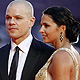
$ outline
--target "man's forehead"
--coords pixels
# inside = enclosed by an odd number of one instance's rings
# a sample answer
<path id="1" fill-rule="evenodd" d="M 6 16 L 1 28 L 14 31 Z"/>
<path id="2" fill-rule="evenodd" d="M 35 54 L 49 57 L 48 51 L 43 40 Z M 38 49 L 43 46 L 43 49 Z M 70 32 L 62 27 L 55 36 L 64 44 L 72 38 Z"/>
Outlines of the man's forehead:
<path id="1" fill-rule="evenodd" d="M 22 12 L 29 14 L 31 16 L 33 16 L 33 8 L 32 4 L 27 1 L 12 1 L 8 6 L 6 10 L 6 13 L 9 9 L 13 8 L 12 9 L 16 10 L 16 9 L 20 11 L 24 11 Z"/>
<path id="2" fill-rule="evenodd" d="M 16 11 L 22 11 L 27 12 L 28 11 L 28 7 L 25 6 L 23 2 L 23 4 L 21 3 L 13 3 L 13 4 L 8 6 L 7 9 L 8 12 L 9 10 L 14 9 Z"/>
<path id="3" fill-rule="evenodd" d="M 21 7 L 25 7 L 25 3 L 20 1 L 21 2 L 15 2 L 9 5 L 8 7 L 10 7 L 15 6 L 13 7 L 18 6 L 15 8 Z M 27 5 L 27 4 L 26 3 L 26 5 Z"/>

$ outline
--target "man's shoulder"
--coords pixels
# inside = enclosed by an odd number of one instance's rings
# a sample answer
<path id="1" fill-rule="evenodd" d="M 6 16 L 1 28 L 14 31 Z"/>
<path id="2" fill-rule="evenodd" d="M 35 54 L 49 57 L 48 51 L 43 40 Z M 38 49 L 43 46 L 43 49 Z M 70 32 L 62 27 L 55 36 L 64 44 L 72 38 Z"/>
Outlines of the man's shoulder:
<path id="1" fill-rule="evenodd" d="M 10 46 L 9 44 L 6 44 L 0 48 L 0 51 L 8 49 Z"/>
<path id="2" fill-rule="evenodd" d="M 47 50 L 51 49 L 54 49 L 52 46 L 48 45 L 40 40 L 39 41 L 36 37 L 35 39 L 34 37 L 33 42 L 35 45 L 36 46 L 40 48 L 41 47 L 43 49 L 49 49 Z"/>

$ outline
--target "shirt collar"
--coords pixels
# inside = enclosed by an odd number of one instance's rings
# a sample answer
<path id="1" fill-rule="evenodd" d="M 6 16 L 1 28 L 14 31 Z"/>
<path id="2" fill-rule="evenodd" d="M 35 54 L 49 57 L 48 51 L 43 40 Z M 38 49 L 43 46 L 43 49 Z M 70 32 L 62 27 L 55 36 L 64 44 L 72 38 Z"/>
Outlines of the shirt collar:
<path id="1" fill-rule="evenodd" d="M 16 48 L 14 47 L 18 46 L 25 54 L 27 50 L 30 46 L 32 42 L 33 38 L 31 34 L 29 36 L 18 45 L 17 46 L 11 39 L 11 51 L 12 51 Z"/>

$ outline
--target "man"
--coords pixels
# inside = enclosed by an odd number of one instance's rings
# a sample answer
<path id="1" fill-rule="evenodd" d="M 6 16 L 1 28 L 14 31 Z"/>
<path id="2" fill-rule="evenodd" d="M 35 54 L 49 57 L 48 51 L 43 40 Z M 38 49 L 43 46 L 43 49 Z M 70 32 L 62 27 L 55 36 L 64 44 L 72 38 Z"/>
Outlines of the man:
<path id="1" fill-rule="evenodd" d="M 32 37 L 31 30 L 31 29 L 34 24 L 35 20 L 33 6 L 27 1 L 12 1 L 8 6 L 6 10 L 6 27 L 9 34 L 11 38 L 11 39 L 10 43 L 6 45 L 0 49 L 0 80 L 35 80 L 35 76 L 38 71 L 45 63 L 52 53 L 53 53 L 54 49 L 48 46 L 40 41 L 38 41 L 33 35 Z M 16 71 L 16 79 L 10 79 L 11 67 L 13 62 L 13 58 L 15 53 L 16 46 L 20 47 L 19 48 L 19 58 L 17 66 L 17 70 L 12 70 L 15 71 Z M 13 75 L 15 75 L 14 72 Z"/>

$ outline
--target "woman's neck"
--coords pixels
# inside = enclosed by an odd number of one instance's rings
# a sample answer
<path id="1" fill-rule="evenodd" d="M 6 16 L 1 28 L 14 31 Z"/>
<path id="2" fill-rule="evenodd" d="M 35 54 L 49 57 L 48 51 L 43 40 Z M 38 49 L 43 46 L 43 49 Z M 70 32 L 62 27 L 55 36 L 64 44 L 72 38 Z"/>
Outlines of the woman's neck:
<path id="1" fill-rule="evenodd" d="M 70 49 L 71 48 L 71 44 L 68 39 L 64 39 L 62 42 L 58 41 L 54 43 L 53 42 L 53 46 L 55 47 L 55 49 L 63 48 L 61 47 L 68 48 Z"/>

